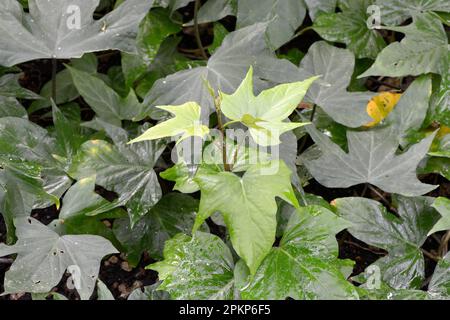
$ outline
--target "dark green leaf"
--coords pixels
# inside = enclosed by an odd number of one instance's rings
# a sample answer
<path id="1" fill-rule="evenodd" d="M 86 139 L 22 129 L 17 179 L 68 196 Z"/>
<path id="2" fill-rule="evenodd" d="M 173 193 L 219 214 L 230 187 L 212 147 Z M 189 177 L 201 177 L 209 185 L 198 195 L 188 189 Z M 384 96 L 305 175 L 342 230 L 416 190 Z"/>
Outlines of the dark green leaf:
<path id="1" fill-rule="evenodd" d="M 429 197 L 422 197 L 408 198 L 399 195 L 396 199 L 399 218 L 388 212 L 378 201 L 362 198 L 342 198 L 335 201 L 338 214 L 353 224 L 348 230 L 356 238 L 370 245 L 385 249 L 390 253 L 374 263 L 379 267 L 382 280 L 395 289 L 420 289 L 425 276 L 425 264 L 421 248 L 425 241 L 428 233 L 439 217 L 438 213 L 431 206 L 434 199 Z"/>
<path id="2" fill-rule="evenodd" d="M 243 299 L 279 299 L 283 300 L 289 297 L 296 299 L 358 299 L 355 287 L 347 281 L 341 270 L 345 266 L 353 265 L 348 261 L 337 259 L 338 249 L 335 234 L 347 227 L 349 223 L 338 217 L 330 211 L 322 207 L 316 206 L 309 206 L 300 210 L 291 216 L 279 246 L 272 249 L 257 271 L 254 277 L 241 284 L 241 295 Z"/>
<path id="3" fill-rule="evenodd" d="M 159 275 L 159 279 L 163 281 L 158 289 L 168 291 L 171 297 L 178 300 L 193 299 L 199 300 L 206 299 L 212 300 L 217 299 L 233 299 L 234 281 L 233 274 L 234 264 L 232 255 L 229 249 L 221 239 L 211 234 L 197 232 L 192 238 L 184 234 L 179 234 L 172 239 L 166 242 L 164 250 L 164 260 L 147 267 L 157 271 Z"/>
<path id="4" fill-rule="evenodd" d="M 137 265 L 144 250 L 148 252 L 153 259 L 161 259 L 163 256 L 164 243 L 169 239 L 180 233 L 189 234 L 193 226 L 196 213 L 198 210 L 198 200 L 186 195 L 175 193 L 171 193 L 166 195 L 137 222 L 133 228 L 131 228 L 129 219 L 124 219 L 116 220 L 114 224 L 114 233 L 117 238 L 125 248 L 128 256 L 128 261 L 133 265 Z"/>
<path id="5" fill-rule="evenodd" d="M 449 62 L 448 39 L 442 23 L 437 17 L 430 13 L 415 16 L 411 24 L 403 27 L 390 27 L 386 29 L 404 33 L 406 37 L 400 42 L 394 42 L 384 49 L 377 57 L 375 62 L 370 69 L 363 73 L 359 78 L 371 76 L 382 76 L 399 77 L 411 75 L 416 76 L 427 73 L 437 73 L 443 75 L 449 71 Z"/>
<path id="6" fill-rule="evenodd" d="M 317 181 L 327 187 L 332 188 L 345 188 L 364 183 L 370 183 L 387 192 L 411 196 L 422 195 L 434 190 L 437 186 L 422 183 L 417 179 L 416 170 L 420 161 L 424 158 L 428 151 L 435 135 L 433 134 L 414 145 L 407 151 L 399 155 L 395 154 L 398 148 L 398 139 L 396 131 L 390 127 L 373 129 L 366 131 L 348 131 L 347 135 L 349 152 L 347 153 L 335 144 L 325 135 L 312 126 L 308 126 L 307 130 L 321 152 L 315 148 L 311 148 L 301 156 L 302 161 Z"/>
<path id="7" fill-rule="evenodd" d="M 368 27 L 367 23 L 369 16 L 366 9 L 373 4 L 376 0 L 341 0 L 338 5 L 343 12 L 322 14 L 315 19 L 313 27 L 316 32 L 327 41 L 343 43 L 355 54 L 357 58 L 368 58 L 375 59 L 379 53 L 386 45 L 382 36 L 375 30 Z"/>

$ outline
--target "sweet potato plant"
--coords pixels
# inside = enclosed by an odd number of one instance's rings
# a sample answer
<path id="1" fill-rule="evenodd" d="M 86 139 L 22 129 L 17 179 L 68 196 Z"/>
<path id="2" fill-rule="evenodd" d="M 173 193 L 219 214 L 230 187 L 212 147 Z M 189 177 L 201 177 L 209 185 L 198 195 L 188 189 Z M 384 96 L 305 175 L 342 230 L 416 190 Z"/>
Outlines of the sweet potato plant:
<path id="1" fill-rule="evenodd" d="M 0 227 L 0 299 L 289 299 L 450 299 L 450 182 L 449 32 L 450 2 L 443 0 L 21 0 L 1 0 L 0 5 Z"/>

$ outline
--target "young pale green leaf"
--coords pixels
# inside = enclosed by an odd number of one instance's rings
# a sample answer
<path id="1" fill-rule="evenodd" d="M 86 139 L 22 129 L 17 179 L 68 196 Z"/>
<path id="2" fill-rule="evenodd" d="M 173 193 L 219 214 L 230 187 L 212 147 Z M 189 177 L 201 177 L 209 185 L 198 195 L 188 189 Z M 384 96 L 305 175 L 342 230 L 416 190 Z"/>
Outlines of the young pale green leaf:
<path id="1" fill-rule="evenodd" d="M 296 207 L 299 206 L 290 182 L 291 173 L 283 161 L 274 161 L 267 164 L 260 164 L 249 168 L 242 177 L 230 172 L 218 172 L 209 168 L 200 168 L 196 175 L 195 179 L 201 190 L 201 198 L 199 211 L 194 227 L 194 231 L 198 229 L 202 223 L 216 211 L 221 212 L 230 233 L 232 243 L 235 250 L 248 266 L 253 275 L 263 259 L 269 252 L 275 240 L 277 204 L 274 197 L 279 197 Z"/>
<path id="2" fill-rule="evenodd" d="M 308 123 L 294 123 L 285 121 L 297 107 L 305 95 L 308 89 L 311 85 L 318 77 L 313 77 L 304 81 L 279 85 L 273 88 L 262 91 L 258 96 L 255 96 L 253 90 L 253 68 L 251 67 L 248 72 L 246 77 L 238 88 L 234 93 L 229 95 L 224 93 L 221 94 L 221 112 L 228 118 L 234 121 L 239 121 L 243 124 L 248 127 L 250 134 L 257 144 L 265 146 L 277 145 L 281 143 L 280 139 L 280 135 L 286 132 L 307 124 Z"/>
<path id="3" fill-rule="evenodd" d="M 161 199 L 162 192 L 156 174 L 152 168 L 165 148 L 165 141 L 147 141 L 139 144 L 127 145 L 126 140 L 116 141 L 114 145 L 102 140 L 91 140 L 83 144 L 70 169 L 70 175 L 77 179 L 95 175 L 97 184 L 118 194 L 120 203 L 126 203 L 132 224 L 133 224 L 155 204 Z M 122 133 L 121 137 L 128 138 L 128 134 L 121 128 L 115 128 Z M 149 127 L 144 126 L 141 131 Z"/>
<path id="4" fill-rule="evenodd" d="M 301 160 L 316 180 L 323 185 L 330 188 L 345 188 L 364 183 L 370 183 L 387 192 L 401 194 L 407 196 L 415 196 L 422 195 L 434 190 L 437 186 L 422 183 L 417 179 L 416 170 L 420 162 L 426 155 L 436 134 L 433 134 L 414 145 L 407 151 L 399 155 L 396 154 L 398 147 L 398 136 L 396 130 L 391 127 L 381 128 L 376 128 L 366 131 L 347 131 L 349 153 L 345 152 L 325 135 L 312 126 L 308 126 L 307 130 L 311 137 L 317 144 L 316 148 L 312 148 L 302 154 Z"/>
<path id="5" fill-rule="evenodd" d="M 358 299 L 356 288 L 348 282 L 341 270 L 349 261 L 337 259 L 338 251 L 338 246 L 335 235 L 350 225 L 350 223 L 340 218 L 327 209 L 319 206 L 309 206 L 301 208 L 291 216 L 279 246 L 273 248 L 264 260 L 254 276 L 241 283 L 241 295 L 243 299 L 257 300 L 262 299 L 278 299 L 283 300 L 287 298 L 300 299 Z"/>
<path id="6" fill-rule="evenodd" d="M 434 226 L 429 232 L 428 235 L 430 235 L 436 232 L 447 230 L 450 230 L 450 200 L 446 198 L 442 197 L 438 197 L 434 202 L 432 206 L 440 213 L 441 217 L 441 218 Z"/>
<path id="7" fill-rule="evenodd" d="M 438 214 L 431 205 L 434 199 L 429 197 L 422 197 L 408 198 L 397 195 L 396 200 L 399 218 L 389 212 L 378 202 L 370 199 L 362 198 L 343 198 L 335 200 L 337 213 L 353 225 L 347 230 L 356 238 L 370 245 L 387 250 L 389 254 L 374 263 L 381 271 L 382 280 L 395 289 L 420 289 L 425 276 L 425 264 L 421 248 L 427 238 L 427 234 L 438 219 Z"/>
<path id="8" fill-rule="evenodd" d="M 15 220 L 16 229 L 18 240 L 16 244 L 12 246 L 0 245 L 0 256 L 19 254 L 11 267 L 5 274 L 5 293 L 16 293 L 23 292 L 46 293 L 59 283 L 66 270 L 76 274 L 80 285 L 77 290 L 83 300 L 89 299 L 95 287 L 102 258 L 106 255 L 119 252 L 103 237 L 88 235 L 70 235 L 60 236 L 55 232 L 32 217 L 25 217 Z"/>
<path id="9" fill-rule="evenodd" d="M 367 22 L 369 19 L 368 7 L 374 4 L 375 0 L 342 0 L 338 2 L 341 12 L 323 14 L 316 18 L 313 25 L 313 29 L 323 38 L 328 41 L 343 43 L 355 54 L 357 58 L 368 58 L 375 59 L 379 53 L 386 45 L 382 36 L 375 30 L 368 27 Z"/>
<path id="10" fill-rule="evenodd" d="M 130 141 L 129 143 L 134 143 L 149 140 L 154 140 L 167 137 L 173 137 L 181 135 L 181 136 L 177 142 L 178 143 L 190 137 L 197 136 L 202 138 L 209 133 L 209 128 L 206 126 L 201 124 L 201 108 L 196 102 L 189 102 L 179 106 L 158 106 L 159 109 L 169 112 L 175 116 L 174 118 L 162 122 L 152 127 L 136 138 Z"/>
<path id="11" fill-rule="evenodd" d="M 436 16 L 430 13 L 425 13 L 414 17 L 412 23 L 403 27 L 385 27 L 385 29 L 400 32 L 405 34 L 405 38 L 400 42 L 392 43 L 379 54 L 374 64 L 365 72 L 358 77 L 361 78 L 371 76 L 387 76 L 391 77 L 416 76 L 427 73 L 437 73 L 443 75 L 448 72 L 449 64 L 448 38 L 441 22 Z"/>
<path id="12" fill-rule="evenodd" d="M 261 0 L 259 1 L 238 1 L 237 18 L 237 28 L 242 28 L 261 22 L 267 22 L 268 24 L 266 34 L 270 45 L 274 50 L 291 40 L 295 33 L 297 28 L 303 23 L 306 13 L 305 5 L 303 1 L 291 0 Z"/>
<path id="13" fill-rule="evenodd" d="M 409 18 L 414 17 L 421 14 L 425 12 L 433 11 L 444 12 L 450 12 L 450 2 L 443 0 L 377 0 L 376 3 L 381 9 L 380 13 L 381 15 L 383 25 L 398 25 L 405 21 Z"/>
<path id="14" fill-rule="evenodd" d="M 153 264 L 146 267 L 158 272 L 159 279 L 163 281 L 157 290 L 164 290 L 168 292 L 172 298 L 182 300 L 188 299 L 203 300 L 220 300 L 233 298 L 234 284 L 234 279 L 233 274 L 234 266 L 233 257 L 230 250 L 222 240 L 216 236 L 208 233 L 197 232 L 192 238 L 184 234 L 178 234 L 174 238 L 167 241 L 164 250 L 164 260 Z"/>
<path id="15" fill-rule="evenodd" d="M 100 0 L 29 0 L 29 14 L 24 12 L 20 4 L 14 0 L 5 0 L 0 2 L 0 27 L 2 34 L 0 41 L 0 64 L 6 66 L 12 66 L 19 63 L 37 59 L 53 58 L 62 59 L 79 58 L 85 53 L 113 49 L 129 52 L 135 52 L 135 38 L 139 24 L 153 4 L 153 0 L 127 0 L 115 10 L 109 13 L 99 20 L 94 20 L 93 14 Z"/>
<path id="16" fill-rule="evenodd" d="M 306 55 L 302 60 L 298 73 L 300 79 L 305 79 L 314 75 L 324 75 L 321 79 L 313 83 L 304 100 L 313 103 L 322 108 L 335 121 L 349 127 L 359 127 L 371 121 L 366 111 L 367 105 L 374 94 L 369 92 L 348 92 L 347 89 L 351 81 L 355 65 L 355 59 L 353 54 L 349 50 L 337 48 L 322 41 L 313 44 Z"/>
<path id="17" fill-rule="evenodd" d="M 126 251 L 130 264 L 137 265 L 143 252 L 148 252 L 153 259 L 161 259 L 163 256 L 163 250 L 165 242 L 179 233 L 189 234 L 192 229 L 198 207 L 199 201 L 187 195 L 176 193 L 170 193 L 166 195 L 137 222 L 132 229 L 128 218 L 114 221 L 114 234 L 124 247 Z M 209 229 L 203 228 L 204 232 Z"/>

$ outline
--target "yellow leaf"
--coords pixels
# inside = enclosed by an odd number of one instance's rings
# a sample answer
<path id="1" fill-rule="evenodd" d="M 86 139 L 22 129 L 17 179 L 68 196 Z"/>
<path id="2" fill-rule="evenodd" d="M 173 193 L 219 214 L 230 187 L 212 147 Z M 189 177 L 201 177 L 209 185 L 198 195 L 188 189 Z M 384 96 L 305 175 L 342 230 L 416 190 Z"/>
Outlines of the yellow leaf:
<path id="1" fill-rule="evenodd" d="M 370 101 L 367 106 L 367 112 L 373 121 L 367 124 L 366 127 L 371 127 L 375 126 L 387 117 L 401 98 L 401 94 L 397 93 L 383 92 L 378 95 L 374 97 Z"/>
<path id="2" fill-rule="evenodd" d="M 447 135 L 450 134 L 450 127 L 449 127 L 442 125 L 439 130 L 436 137 L 439 139 L 445 138 L 443 137 Z"/>

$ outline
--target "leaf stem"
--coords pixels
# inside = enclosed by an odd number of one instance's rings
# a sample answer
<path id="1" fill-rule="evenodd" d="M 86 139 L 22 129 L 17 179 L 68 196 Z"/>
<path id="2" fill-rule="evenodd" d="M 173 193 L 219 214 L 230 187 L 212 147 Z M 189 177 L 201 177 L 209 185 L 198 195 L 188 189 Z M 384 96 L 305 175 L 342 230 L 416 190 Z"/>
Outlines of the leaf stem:
<path id="1" fill-rule="evenodd" d="M 376 255 L 385 255 L 385 253 L 380 251 L 378 251 L 375 249 L 374 249 L 357 244 L 357 243 L 350 240 L 344 240 L 343 242 L 350 245 L 354 246 L 362 250 L 370 252 Z"/>
<path id="2" fill-rule="evenodd" d="M 218 127 L 221 132 L 222 138 L 222 159 L 225 172 L 226 171 L 231 171 L 230 165 L 228 164 L 227 157 L 226 138 L 225 131 L 222 119 L 222 111 L 221 113 L 219 98 L 214 99 L 217 117 Z"/>
<path id="3" fill-rule="evenodd" d="M 385 206 L 386 206 L 392 211 L 397 211 L 393 208 L 392 208 L 391 204 L 378 190 L 371 185 L 369 184 L 367 184 L 368 188 L 374 193 L 378 196 Z"/>
<path id="4" fill-rule="evenodd" d="M 426 256 L 432 260 L 436 262 L 439 262 L 441 260 L 440 257 L 437 256 L 433 254 L 422 248 L 421 249 L 422 253 Z"/>
<path id="5" fill-rule="evenodd" d="M 298 37 L 302 35 L 306 32 L 311 30 L 315 30 L 313 28 L 313 26 L 310 26 L 306 27 L 296 33 L 293 37 L 294 38 Z"/>
<path id="6" fill-rule="evenodd" d="M 234 121 L 230 121 L 224 124 L 223 126 L 224 128 L 232 124 L 240 122 L 239 120 L 232 120 Z"/>
<path id="7" fill-rule="evenodd" d="M 375 82 L 377 84 L 381 86 L 385 86 L 398 91 L 399 91 L 403 90 L 399 87 L 386 82 L 379 79 L 373 78 L 370 79 Z"/>
<path id="8" fill-rule="evenodd" d="M 307 135 L 305 135 L 302 139 L 302 141 L 298 149 L 299 152 L 301 152 L 304 148 L 306 144 L 307 140 Z M 312 112 L 310 116 L 310 122 L 312 123 L 314 119 L 316 112 L 317 106 L 315 103 L 313 106 Z"/>
<path id="9" fill-rule="evenodd" d="M 56 58 L 52 58 L 52 98 L 56 105 L 56 90 L 57 92 L 56 83 L 57 63 L 57 62 Z"/>
<path id="10" fill-rule="evenodd" d="M 13 259 L 7 258 L 0 258 L 0 264 L 9 264 L 13 263 Z"/>
<path id="11" fill-rule="evenodd" d="M 203 46 L 200 34 L 198 22 L 198 12 L 200 5 L 200 0 L 195 0 L 194 13 L 194 28 L 196 41 L 199 48 L 202 56 L 204 60 L 208 60 L 208 57 L 205 50 L 204 46 Z"/>
<path id="12" fill-rule="evenodd" d="M 447 231 L 445 235 L 442 237 L 439 249 L 439 255 L 443 257 L 447 253 L 448 249 L 448 243 L 450 240 L 450 231 Z"/>

